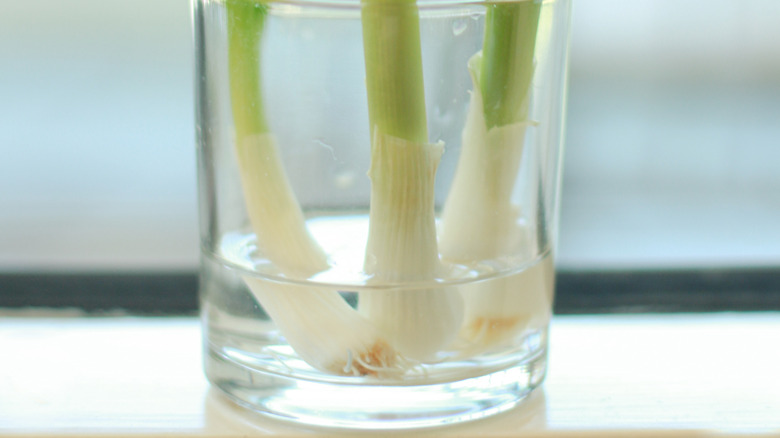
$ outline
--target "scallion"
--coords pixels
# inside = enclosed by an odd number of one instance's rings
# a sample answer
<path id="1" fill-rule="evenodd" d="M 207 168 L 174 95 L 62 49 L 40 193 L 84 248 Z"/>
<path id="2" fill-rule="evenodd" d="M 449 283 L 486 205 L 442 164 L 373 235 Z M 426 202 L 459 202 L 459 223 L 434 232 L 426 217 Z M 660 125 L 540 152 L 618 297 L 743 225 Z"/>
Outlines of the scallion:
<path id="1" fill-rule="evenodd" d="M 442 272 L 437 243 L 434 206 L 434 179 L 444 146 L 428 142 L 418 10 L 414 0 L 362 0 L 362 23 L 371 138 L 371 190 L 368 239 L 364 269 L 371 278 L 370 283 L 383 288 L 360 293 L 359 308 L 404 357 L 422 362 L 436 360 L 436 354 L 456 336 L 462 319 L 462 297 L 453 289 L 430 286 Z"/>
<path id="2" fill-rule="evenodd" d="M 534 51 L 541 8 L 539 0 L 503 1 L 488 4 L 483 47 L 468 63 L 474 86 L 470 107 L 462 137 L 462 148 L 453 182 L 442 213 L 439 245 L 444 258 L 458 262 L 467 263 L 517 255 L 518 248 L 535 249 L 529 229 L 521 224 L 521 208 L 511 200 L 519 172 L 527 127 L 534 125 L 528 116 L 534 69 Z M 471 342 L 486 346 L 519 332 L 540 312 L 545 316 L 549 311 L 550 303 L 544 292 L 552 288 L 547 282 L 546 265 L 542 264 L 523 274 L 464 287 L 466 314 L 462 335 Z"/>
<path id="3" fill-rule="evenodd" d="M 329 267 L 327 257 L 308 231 L 302 211 L 290 185 L 279 155 L 278 147 L 265 117 L 260 76 L 261 35 L 267 12 L 267 5 L 249 0 L 227 0 L 228 36 L 228 59 L 230 78 L 231 103 L 235 132 L 235 148 L 247 212 L 260 250 L 284 276 L 301 281 Z M 271 318 L 294 351 L 312 367 L 334 374 L 383 376 L 401 374 L 405 369 L 396 352 L 380 335 L 368 320 L 347 304 L 337 292 L 284 283 L 277 283 L 246 275 L 244 279 L 254 296 Z"/>

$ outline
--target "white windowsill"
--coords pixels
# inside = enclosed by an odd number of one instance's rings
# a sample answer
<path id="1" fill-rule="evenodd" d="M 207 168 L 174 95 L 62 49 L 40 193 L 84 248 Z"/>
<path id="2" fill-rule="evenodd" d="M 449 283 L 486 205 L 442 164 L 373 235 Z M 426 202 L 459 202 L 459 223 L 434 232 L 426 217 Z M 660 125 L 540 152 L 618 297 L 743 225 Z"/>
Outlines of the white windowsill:
<path id="1" fill-rule="evenodd" d="M 780 314 L 774 313 L 751 314 L 604 316 L 556 316 L 551 337 L 550 368 L 547 382 L 518 408 L 495 418 L 432 431 L 428 434 L 463 436 L 636 436 L 638 431 L 647 436 L 780 436 Z M 262 435 L 293 436 L 316 433 L 247 413 L 225 401 L 206 381 L 201 371 L 200 328 L 195 318 L 72 318 L 3 317 L 0 321 L 0 436 L 149 436 L 210 437 Z"/>

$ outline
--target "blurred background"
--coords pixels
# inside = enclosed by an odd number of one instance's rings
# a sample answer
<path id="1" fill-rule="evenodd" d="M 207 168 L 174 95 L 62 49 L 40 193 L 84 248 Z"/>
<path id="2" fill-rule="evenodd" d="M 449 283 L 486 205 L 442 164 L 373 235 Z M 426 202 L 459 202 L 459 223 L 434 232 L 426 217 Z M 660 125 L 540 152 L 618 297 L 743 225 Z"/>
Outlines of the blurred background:
<path id="1" fill-rule="evenodd" d="M 776 267 L 780 264 L 780 1 L 772 0 L 574 0 L 567 138 L 558 261 L 562 270 L 587 271 Z M 193 90 L 193 57 L 188 0 L 5 0 L 0 7 L 0 273 L 185 272 L 196 270 L 198 257 Z"/>

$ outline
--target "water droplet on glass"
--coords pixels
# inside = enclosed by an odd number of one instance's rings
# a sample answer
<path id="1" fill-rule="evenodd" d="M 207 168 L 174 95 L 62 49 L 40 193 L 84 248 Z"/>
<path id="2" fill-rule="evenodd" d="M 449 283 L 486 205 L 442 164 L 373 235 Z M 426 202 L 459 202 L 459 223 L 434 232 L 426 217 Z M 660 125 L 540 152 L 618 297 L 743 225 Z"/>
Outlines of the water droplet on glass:
<path id="1" fill-rule="evenodd" d="M 456 36 L 460 35 L 467 29 L 468 25 L 468 21 L 467 21 L 463 19 L 459 19 L 455 21 L 454 21 L 452 26 L 453 34 Z"/>
<path id="2" fill-rule="evenodd" d="M 356 179 L 355 172 L 349 170 L 338 173 L 335 177 L 334 180 L 336 186 L 340 189 L 347 189 L 351 187 L 354 183 Z"/>

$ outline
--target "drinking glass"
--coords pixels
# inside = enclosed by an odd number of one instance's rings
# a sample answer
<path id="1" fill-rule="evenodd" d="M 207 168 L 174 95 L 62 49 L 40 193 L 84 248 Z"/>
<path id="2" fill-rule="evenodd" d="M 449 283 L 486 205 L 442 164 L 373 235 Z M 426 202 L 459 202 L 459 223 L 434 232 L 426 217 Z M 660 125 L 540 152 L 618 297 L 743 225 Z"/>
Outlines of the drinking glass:
<path id="1" fill-rule="evenodd" d="M 196 61 L 196 104 L 201 248 L 200 291 L 206 373 L 211 383 L 240 405 L 274 417 L 312 425 L 366 429 L 401 429 L 454 423 L 488 416 L 516 406 L 544 380 L 554 288 L 554 267 L 562 152 L 570 7 L 569 0 L 487 2 L 479 0 L 193 0 L 193 14 Z"/>

